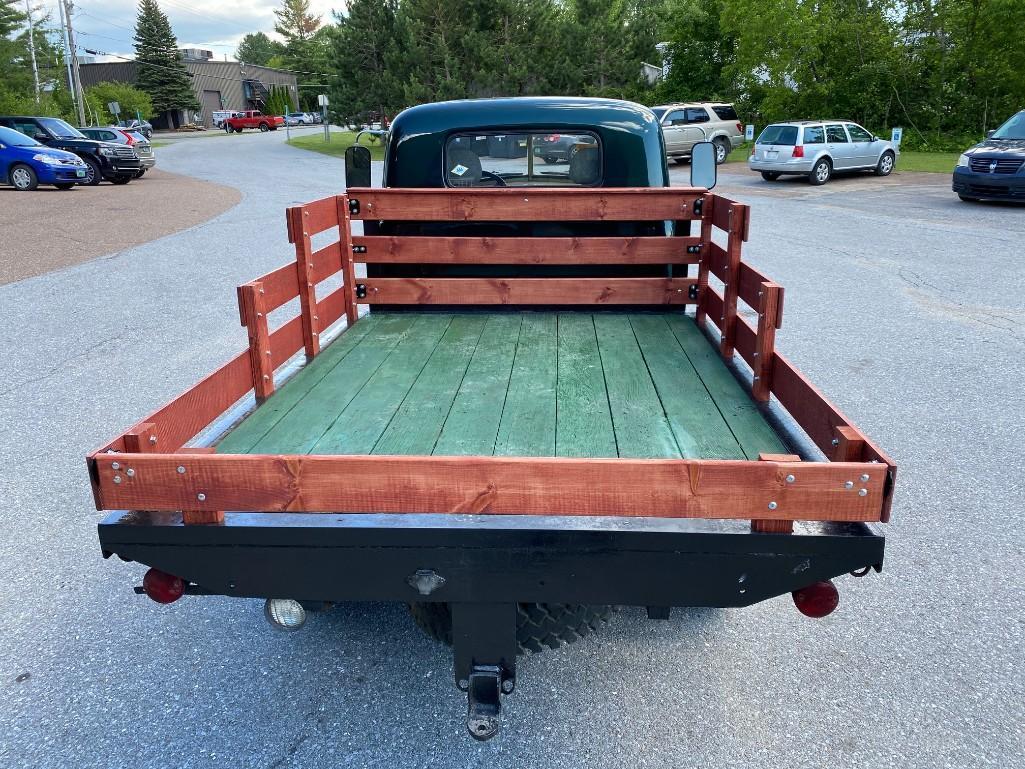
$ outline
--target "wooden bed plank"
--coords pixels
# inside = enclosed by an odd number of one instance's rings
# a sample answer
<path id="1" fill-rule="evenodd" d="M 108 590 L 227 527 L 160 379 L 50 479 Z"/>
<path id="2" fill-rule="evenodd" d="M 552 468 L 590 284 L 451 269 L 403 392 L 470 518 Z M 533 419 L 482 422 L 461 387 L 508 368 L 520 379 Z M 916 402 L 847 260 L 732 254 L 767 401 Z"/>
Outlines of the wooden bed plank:
<path id="1" fill-rule="evenodd" d="M 455 316 L 440 343 L 374 448 L 372 453 L 399 455 L 430 455 L 435 446 L 486 322 L 486 316 L 481 314 Z"/>
<path id="2" fill-rule="evenodd" d="M 322 454 L 369 454 L 434 352 L 452 321 L 452 316 L 445 313 L 419 316 L 412 331 L 399 342 L 358 392 L 339 413 L 334 422 L 309 453 Z"/>
<path id="3" fill-rule="evenodd" d="M 377 324 L 378 318 L 367 316 L 343 333 L 318 355 L 313 363 L 306 366 L 298 372 L 280 389 L 222 439 L 217 446 L 218 453 L 248 453 L 280 420 L 290 410 L 348 354 Z"/>
<path id="4" fill-rule="evenodd" d="M 614 457 L 618 456 L 606 387 L 593 319 L 589 313 L 561 313 L 558 317 L 556 455 L 563 457 Z"/>
<path id="5" fill-rule="evenodd" d="M 359 256 L 362 261 L 370 263 L 495 264 L 687 264 L 700 262 L 700 254 L 687 253 L 687 247 L 697 245 L 701 238 L 655 236 L 635 237 L 480 237 L 403 236 L 353 236 L 352 245 L 366 247 L 367 251 Z"/>
<path id="6" fill-rule="evenodd" d="M 882 463 L 786 463 L 763 461 L 592 459 L 480 457 L 309 456 L 137 454 L 99 454 L 92 457 L 99 509 L 304 511 L 336 513 L 340 511 L 414 513 L 470 512 L 495 514 L 596 515 L 790 520 L 879 521 L 887 469 Z M 116 483 L 112 479 L 124 471 L 111 468 L 114 461 L 135 469 L 135 474 Z M 788 474 L 796 475 L 796 483 L 785 482 Z M 857 483 L 848 490 L 844 482 L 853 479 Z"/>
<path id="7" fill-rule="evenodd" d="M 373 304 L 522 305 L 582 304 L 591 305 L 643 304 L 660 305 L 679 305 L 697 303 L 689 295 L 690 288 L 697 280 L 685 278 L 674 279 L 634 277 L 630 278 L 367 278 L 359 280 L 366 288 L 365 304 Z"/>
<path id="8" fill-rule="evenodd" d="M 518 343 L 494 453 L 506 456 L 555 456 L 556 432 L 556 392 L 558 367 L 557 352 L 557 316 L 553 313 L 527 313 L 523 315 Z"/>
<path id="9" fill-rule="evenodd" d="M 384 317 L 371 333 L 346 355 L 344 364 L 335 366 L 309 390 L 297 405 L 281 417 L 280 421 L 250 450 L 261 453 L 308 453 L 331 426 L 338 415 L 389 355 L 391 351 L 412 329 L 416 319 L 402 316 Z"/>
<path id="10" fill-rule="evenodd" d="M 434 450 L 434 455 L 475 455 L 488 456 L 493 455 L 523 315 L 518 314 L 495 314 L 489 316 Z"/>
<path id="11" fill-rule="evenodd" d="M 764 419 L 751 397 L 726 367 L 718 352 L 712 347 L 691 318 L 680 315 L 669 319 L 669 325 L 683 350 L 687 355 L 726 422 L 734 434 L 748 459 L 756 460 L 760 453 L 788 453 L 785 445 Z"/>
<path id="12" fill-rule="evenodd" d="M 650 374 L 683 457 L 690 458 L 744 459 L 744 453 L 687 356 L 681 348 L 663 315 L 639 315 L 631 316 L 631 322 Z"/>
<path id="13" fill-rule="evenodd" d="M 402 189 L 354 188 L 347 191 L 347 198 L 359 202 L 359 211 L 352 219 L 420 221 L 576 221 L 685 220 L 696 219 L 693 204 L 702 192 L 691 188 L 601 189 L 579 189 L 525 188 L 459 190 L 447 189 Z"/>
<path id="14" fill-rule="evenodd" d="M 629 458 L 679 457 L 680 451 L 661 404 L 633 332 L 628 315 L 597 315 L 593 317 L 603 367 L 619 456 Z"/>

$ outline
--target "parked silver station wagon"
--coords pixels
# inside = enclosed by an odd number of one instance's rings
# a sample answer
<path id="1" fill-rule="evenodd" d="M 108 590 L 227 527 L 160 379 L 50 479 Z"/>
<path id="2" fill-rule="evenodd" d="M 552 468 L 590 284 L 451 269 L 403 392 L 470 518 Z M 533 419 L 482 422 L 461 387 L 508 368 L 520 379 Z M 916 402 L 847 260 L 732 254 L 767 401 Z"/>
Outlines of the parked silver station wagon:
<path id="1" fill-rule="evenodd" d="M 826 184 L 835 172 L 874 170 L 877 175 L 888 176 L 894 168 L 899 149 L 890 142 L 875 136 L 858 124 L 841 120 L 799 121 L 769 125 L 760 134 L 749 158 L 749 168 L 760 172 L 765 180 L 774 181 L 784 174 L 806 175 L 812 185 Z"/>

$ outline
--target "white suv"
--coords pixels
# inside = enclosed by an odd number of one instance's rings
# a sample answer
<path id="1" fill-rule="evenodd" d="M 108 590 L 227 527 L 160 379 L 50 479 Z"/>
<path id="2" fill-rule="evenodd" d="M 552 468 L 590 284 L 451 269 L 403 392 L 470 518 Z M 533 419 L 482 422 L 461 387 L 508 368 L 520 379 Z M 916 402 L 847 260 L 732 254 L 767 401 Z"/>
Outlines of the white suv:
<path id="1" fill-rule="evenodd" d="M 690 158 L 693 145 L 698 142 L 712 141 L 716 148 L 716 161 L 719 165 L 725 161 L 731 150 L 741 145 L 744 139 L 744 128 L 732 104 L 712 102 L 699 103 L 690 102 L 686 103 L 655 106 L 651 109 L 659 120 L 663 132 L 668 160 L 679 162 Z"/>

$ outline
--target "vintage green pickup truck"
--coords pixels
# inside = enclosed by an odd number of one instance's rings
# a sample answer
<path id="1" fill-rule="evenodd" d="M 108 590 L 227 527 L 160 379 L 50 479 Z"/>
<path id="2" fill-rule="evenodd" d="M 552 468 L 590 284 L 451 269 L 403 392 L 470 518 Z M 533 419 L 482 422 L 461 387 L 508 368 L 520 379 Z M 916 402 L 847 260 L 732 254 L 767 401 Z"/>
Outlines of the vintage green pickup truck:
<path id="1" fill-rule="evenodd" d="M 89 456 L 88 467 L 98 509 L 111 511 L 98 527 L 103 554 L 151 566 L 137 590 L 160 602 L 207 594 L 266 599 L 267 619 L 280 628 L 299 628 L 310 613 L 344 601 L 405 601 L 423 629 L 454 648 L 454 683 L 468 694 L 468 730 L 480 740 L 497 733 L 501 699 L 516 688 L 516 655 L 569 642 L 596 629 L 615 605 L 647 606 L 649 618 L 668 618 L 671 606 L 742 607 L 790 592 L 804 614 L 823 617 L 838 606 L 834 577 L 881 568 L 896 465 L 775 348 L 784 290 L 741 259 L 750 223 L 748 207 L 716 194 L 713 147 L 695 147 L 691 187 L 670 187 L 660 127 L 649 109 L 626 102 L 572 97 L 450 102 L 412 107 L 395 118 L 387 138 L 382 187 L 371 188 L 369 154 L 358 146 L 347 151 L 347 192 L 288 209 L 287 224 L 296 259 L 237 290 L 249 346 L 217 371 Z M 274 328 L 267 316 L 297 300 L 298 315 Z"/>

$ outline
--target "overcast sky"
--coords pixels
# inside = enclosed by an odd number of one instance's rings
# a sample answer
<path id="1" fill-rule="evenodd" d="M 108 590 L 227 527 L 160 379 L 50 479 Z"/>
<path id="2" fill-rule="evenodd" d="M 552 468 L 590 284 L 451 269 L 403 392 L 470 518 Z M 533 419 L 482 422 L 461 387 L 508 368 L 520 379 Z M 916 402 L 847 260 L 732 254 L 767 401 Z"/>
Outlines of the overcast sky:
<path id="1" fill-rule="evenodd" d="M 281 3 L 273 0 L 157 0 L 168 17 L 181 47 L 205 48 L 213 51 L 217 59 L 232 58 L 239 41 L 246 33 L 262 31 L 273 38 L 274 10 Z M 78 46 L 127 57 L 134 56 L 133 35 L 138 3 L 131 0 L 74 0 L 73 20 Z M 324 22 L 332 21 L 331 9 L 344 7 L 344 0 L 310 0 L 313 12 L 322 16 Z M 59 21 L 56 0 L 40 0 L 41 7 L 49 10 L 55 27 Z"/>

